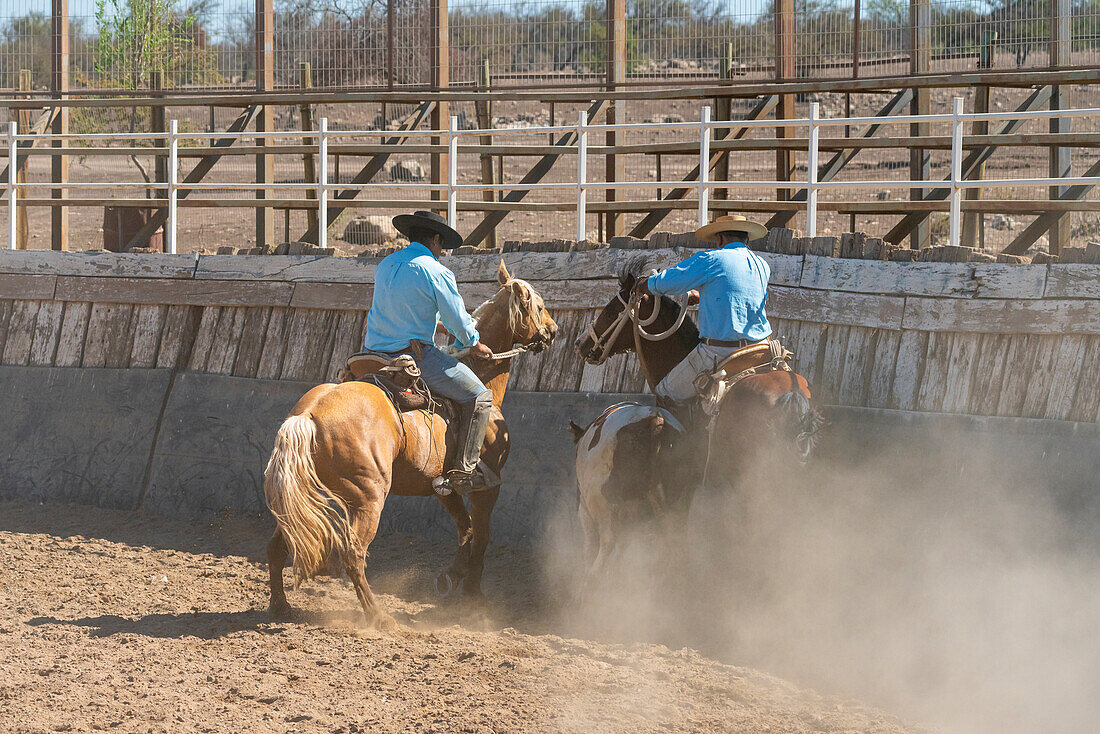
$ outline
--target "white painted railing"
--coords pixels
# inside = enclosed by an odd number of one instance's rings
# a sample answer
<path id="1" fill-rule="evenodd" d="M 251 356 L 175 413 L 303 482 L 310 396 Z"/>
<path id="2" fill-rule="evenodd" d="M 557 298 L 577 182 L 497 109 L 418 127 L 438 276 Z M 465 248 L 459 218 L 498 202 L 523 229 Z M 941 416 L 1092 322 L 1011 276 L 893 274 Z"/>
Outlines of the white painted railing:
<path id="1" fill-rule="evenodd" d="M 699 226 L 707 221 L 712 188 L 773 188 L 794 191 L 805 189 L 807 236 L 817 235 L 818 195 L 824 189 L 900 187 L 912 189 L 949 188 L 949 242 L 958 246 L 960 238 L 963 194 L 966 189 L 1017 186 L 1099 185 L 1100 176 L 1037 177 L 967 180 L 963 178 L 963 127 L 967 122 L 982 121 L 1100 117 L 1100 109 L 1043 110 L 1024 112 L 963 113 L 963 99 L 956 97 L 951 114 L 911 115 L 876 117 L 821 118 L 818 103 L 810 103 L 808 119 L 712 121 L 709 106 L 702 107 L 698 122 L 591 124 L 582 110 L 575 125 L 460 130 L 455 116 L 449 117 L 447 130 L 413 130 L 397 133 L 387 130 L 329 130 L 327 118 L 320 118 L 317 131 L 294 131 L 179 133 L 176 120 L 170 120 L 168 133 L 20 134 L 14 121 L 9 124 L 6 136 L 9 171 L 14 171 L 20 141 L 95 140 L 117 141 L 158 140 L 167 141 L 167 182 L 18 182 L 11 173 L 5 185 L 9 212 L 8 247 L 16 248 L 16 212 L 19 189 L 152 189 L 166 191 L 167 207 L 166 238 L 169 252 L 176 252 L 179 190 L 315 190 L 318 222 L 327 222 L 328 192 L 353 189 L 424 190 L 445 192 L 447 220 L 455 223 L 460 192 L 502 191 L 575 190 L 577 240 L 586 238 L 587 196 L 588 189 L 634 189 L 696 188 Z M 885 180 L 819 181 L 820 129 L 831 126 L 914 124 L 945 123 L 951 124 L 950 173 L 948 180 Z M 301 138 L 315 136 L 318 161 L 316 182 L 293 183 L 240 183 L 210 182 L 184 183 L 177 181 L 180 140 Z M 590 181 L 587 174 L 588 133 L 616 130 L 642 131 L 652 129 L 694 131 L 698 134 L 699 181 Z M 458 184 L 459 140 L 465 137 L 523 135 L 573 132 L 578 138 L 574 145 L 561 147 L 561 153 L 576 155 L 575 182 Z M 328 182 L 328 154 L 330 138 L 382 138 L 396 135 L 403 137 L 441 137 L 447 140 L 448 162 L 445 184 L 387 181 L 354 184 Z M 807 180 L 714 180 L 709 173 L 713 129 L 769 128 L 807 128 Z M 318 245 L 327 246 L 326 227 L 320 227 Z M 461 151 L 476 155 L 476 144 Z M 161 149 L 150 148 L 150 155 L 164 155 Z M 393 145 L 393 153 L 401 152 L 400 144 Z M 270 153 L 279 154 L 278 145 Z"/>

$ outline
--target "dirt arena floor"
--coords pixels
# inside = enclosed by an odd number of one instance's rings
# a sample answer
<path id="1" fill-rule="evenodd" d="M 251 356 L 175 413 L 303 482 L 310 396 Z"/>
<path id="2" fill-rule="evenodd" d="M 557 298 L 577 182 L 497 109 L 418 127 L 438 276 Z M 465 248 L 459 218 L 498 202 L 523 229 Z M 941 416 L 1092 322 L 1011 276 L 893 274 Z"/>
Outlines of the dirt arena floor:
<path id="1" fill-rule="evenodd" d="M 618 645 L 558 636 L 549 602 L 540 594 L 533 559 L 499 544 L 489 550 L 485 586 L 489 601 L 484 607 L 437 601 L 430 580 L 448 558 L 449 543 L 384 533 L 372 546 L 368 574 L 382 603 L 400 622 L 396 633 L 363 629 L 349 583 L 325 577 L 290 595 L 299 612 L 296 621 L 272 623 L 267 616 L 266 567 L 260 555 L 268 527 L 257 520 L 190 523 L 76 506 L 0 503 L 0 676 L 0 732 L 346 732 L 389 731 L 474 732 L 541 731 L 906 732 L 915 730 L 893 717 L 860 704 L 826 697 L 754 670 L 720 664 L 692 650 L 645 644 Z"/>

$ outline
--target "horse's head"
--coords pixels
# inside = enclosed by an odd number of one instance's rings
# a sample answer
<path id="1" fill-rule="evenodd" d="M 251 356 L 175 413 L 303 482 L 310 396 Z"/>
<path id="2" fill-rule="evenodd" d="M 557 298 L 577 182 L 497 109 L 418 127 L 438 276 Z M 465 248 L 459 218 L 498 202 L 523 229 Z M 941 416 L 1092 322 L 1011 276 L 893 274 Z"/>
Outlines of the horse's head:
<path id="1" fill-rule="evenodd" d="M 550 344 L 556 335 L 557 326 L 546 308 L 542 297 L 528 282 L 511 276 L 502 259 L 498 269 L 498 281 L 501 288 L 494 297 L 480 306 L 473 314 L 485 336 L 489 336 L 489 331 L 493 331 L 495 340 L 510 347 L 521 346 L 535 352 L 540 352 Z"/>
<path id="2" fill-rule="evenodd" d="M 644 257 L 631 259 L 620 272 L 618 282 L 618 292 L 601 310 L 585 332 L 578 337 L 574 345 L 579 356 L 587 362 L 596 365 L 602 364 L 607 358 L 633 350 L 635 346 L 628 312 L 636 283 L 644 276 L 647 262 Z M 644 295 L 637 300 L 638 312 L 643 315 L 652 312 L 652 296 Z"/>

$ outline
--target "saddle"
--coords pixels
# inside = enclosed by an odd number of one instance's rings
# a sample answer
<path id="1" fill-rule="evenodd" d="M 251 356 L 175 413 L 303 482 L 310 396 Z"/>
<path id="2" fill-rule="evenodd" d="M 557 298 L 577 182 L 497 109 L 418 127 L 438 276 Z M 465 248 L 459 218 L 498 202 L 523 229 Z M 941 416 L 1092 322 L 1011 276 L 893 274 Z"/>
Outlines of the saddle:
<path id="1" fill-rule="evenodd" d="M 447 422 L 455 412 L 449 402 L 435 399 L 421 377 L 421 373 L 413 355 L 404 353 L 395 356 L 374 352 L 360 352 L 349 357 L 339 376 L 339 382 L 356 381 L 370 382 L 384 391 L 399 412 L 405 412 L 424 409 L 441 414 Z"/>
<path id="2" fill-rule="evenodd" d="M 795 356 L 781 344 L 778 339 L 770 338 L 764 341 L 749 345 L 737 350 L 721 361 L 713 372 L 704 372 L 695 379 L 694 384 L 701 401 L 703 411 L 710 417 L 716 415 L 722 400 L 729 391 L 737 384 L 750 376 L 779 370 L 792 371 L 789 362 Z"/>

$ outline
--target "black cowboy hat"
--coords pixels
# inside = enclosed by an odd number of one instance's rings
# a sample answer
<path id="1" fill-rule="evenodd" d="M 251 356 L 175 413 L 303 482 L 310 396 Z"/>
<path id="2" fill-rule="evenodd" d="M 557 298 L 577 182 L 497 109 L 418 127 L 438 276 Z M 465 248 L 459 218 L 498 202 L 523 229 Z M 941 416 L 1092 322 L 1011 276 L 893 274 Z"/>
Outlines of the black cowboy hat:
<path id="1" fill-rule="evenodd" d="M 411 229 L 416 228 L 424 229 L 442 236 L 443 240 L 442 248 L 448 250 L 456 248 L 462 244 L 463 238 L 456 230 L 449 226 L 444 218 L 437 213 L 422 210 L 409 214 L 404 214 L 393 217 L 392 224 L 400 233 L 411 240 L 409 233 Z"/>

